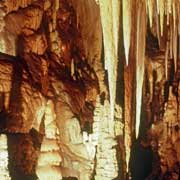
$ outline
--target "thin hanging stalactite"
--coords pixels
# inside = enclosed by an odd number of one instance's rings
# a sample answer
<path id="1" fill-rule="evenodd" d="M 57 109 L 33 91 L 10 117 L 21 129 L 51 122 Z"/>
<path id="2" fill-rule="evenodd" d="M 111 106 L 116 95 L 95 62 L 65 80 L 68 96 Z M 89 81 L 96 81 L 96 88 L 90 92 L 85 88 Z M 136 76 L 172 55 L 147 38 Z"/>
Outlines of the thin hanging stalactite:
<path id="1" fill-rule="evenodd" d="M 160 31 L 160 26 L 159 19 L 158 8 L 159 7 L 155 6 L 156 7 L 154 12 L 155 14 L 155 18 L 156 24 L 155 22 L 156 26 L 156 31 L 159 47 L 161 42 Z"/>
<path id="2" fill-rule="evenodd" d="M 170 15 L 172 11 L 172 0 L 167 0 L 167 11 Z"/>
<path id="3" fill-rule="evenodd" d="M 126 65 L 128 65 L 129 61 L 128 63 L 129 59 L 129 53 L 131 38 L 131 31 L 132 25 L 131 27 L 132 21 L 131 23 L 132 19 L 131 21 L 132 13 L 131 15 L 132 8 L 132 4 L 131 0 L 122 0 L 123 6 L 123 29 L 124 45 L 125 53 L 126 61 Z"/>
<path id="4" fill-rule="evenodd" d="M 173 26 L 172 24 L 173 28 L 173 42 L 172 46 L 173 48 L 173 52 L 174 66 L 175 72 L 177 68 L 177 44 L 178 46 L 177 41 L 177 32 L 178 34 L 177 30 L 178 32 L 177 27 L 177 23 L 176 25 L 177 19 L 176 5 L 176 1 L 173 1 Z"/>
<path id="5" fill-rule="evenodd" d="M 166 13 L 167 17 L 167 25 L 169 25 L 169 21 L 171 12 L 172 11 L 171 8 L 172 0 L 167 0 L 166 3 L 166 7 L 167 15 Z"/>
<path id="6" fill-rule="evenodd" d="M 164 0 L 159 0 L 159 4 L 160 8 L 159 6 L 160 11 L 159 15 L 160 13 L 160 32 L 161 36 L 163 36 L 163 32 L 164 22 L 165 8 L 165 4 Z"/>
<path id="7" fill-rule="evenodd" d="M 177 3 L 177 19 L 180 19 L 180 3 Z M 178 28 L 177 26 L 178 30 L 178 35 L 180 35 L 180 21 L 178 21 L 177 24 Z"/>
<path id="8" fill-rule="evenodd" d="M 112 4 L 112 9 L 113 25 L 113 32 L 114 38 L 115 48 L 115 52 L 117 56 L 118 54 L 118 50 L 119 36 L 120 20 L 120 1 L 118 0 L 114 0 Z"/>
<path id="9" fill-rule="evenodd" d="M 177 45 L 178 47 L 177 40 L 177 29 L 174 29 L 173 36 L 173 53 L 174 65 L 174 69 L 176 72 L 177 68 Z"/>
<path id="10" fill-rule="evenodd" d="M 152 0 L 148 0 L 146 1 L 147 5 L 146 6 L 148 10 L 147 12 L 148 14 L 150 24 L 150 28 L 152 28 L 153 24 L 153 15 L 154 5 L 154 1 Z"/>
<path id="11" fill-rule="evenodd" d="M 174 27 L 170 26 L 170 59 L 174 58 L 173 57 L 173 28 Z M 172 17 L 171 15 L 170 24 L 172 21 Z"/>
<path id="12" fill-rule="evenodd" d="M 115 102 L 116 92 L 116 85 L 118 57 L 118 37 L 117 35 L 119 30 L 118 23 L 119 25 L 119 20 L 115 18 L 119 15 L 120 7 L 118 11 L 115 7 L 118 6 L 120 2 L 116 1 L 114 2 L 116 5 L 112 5 L 112 2 L 111 0 L 105 1 L 101 0 L 100 2 L 99 0 L 100 6 L 101 20 L 102 24 L 103 34 L 104 47 L 105 51 L 105 69 L 107 70 L 108 74 L 109 93 L 110 97 L 110 107 L 111 119 L 109 122 L 109 132 L 113 134 L 113 130 L 114 113 Z"/>
<path id="13" fill-rule="evenodd" d="M 166 45 L 165 58 L 165 75 L 167 81 L 168 78 L 168 67 L 169 53 L 169 42 L 167 41 Z"/>
<path id="14" fill-rule="evenodd" d="M 134 99 L 135 91 L 134 93 L 135 85 L 135 78 L 134 73 L 135 75 L 136 57 L 136 50 L 135 52 L 136 46 L 136 21 L 136 0 L 132 2 L 132 18 L 132 26 L 134 27 L 131 32 L 131 42 L 130 53 L 129 60 L 130 58 L 129 65 L 127 66 L 125 66 L 124 73 L 124 89 L 125 87 L 124 94 L 124 137 L 125 149 L 126 169 L 127 174 L 129 171 L 129 165 L 131 150 L 133 134 L 134 128 L 133 130 L 134 124 Z"/>
<path id="15" fill-rule="evenodd" d="M 114 55 L 113 40 L 113 30 L 112 13 L 112 9 L 111 2 L 110 0 L 106 1 L 100 0 L 99 2 L 100 6 L 100 10 L 102 26 L 103 34 L 103 40 L 105 56 L 104 62 L 105 60 L 105 69 L 107 70 L 108 76 L 109 91 L 110 97 L 110 104 L 111 112 L 113 115 L 112 107 L 114 103 L 113 102 L 113 91 L 114 87 L 112 76 L 112 64 L 111 60 L 113 60 L 112 56 L 112 52 Z"/>
<path id="16" fill-rule="evenodd" d="M 157 13 L 159 14 L 160 12 L 160 7 L 159 9 L 160 2 L 159 1 L 161 0 L 156 0 Z"/>
<path id="17" fill-rule="evenodd" d="M 142 92 L 144 77 L 145 56 L 146 37 L 146 10 L 145 3 L 143 2 L 139 2 L 138 5 L 139 6 L 137 12 L 138 10 L 137 17 L 137 36 L 136 55 L 136 138 L 138 138 L 139 132 L 140 122 L 141 112 L 142 96 Z"/>

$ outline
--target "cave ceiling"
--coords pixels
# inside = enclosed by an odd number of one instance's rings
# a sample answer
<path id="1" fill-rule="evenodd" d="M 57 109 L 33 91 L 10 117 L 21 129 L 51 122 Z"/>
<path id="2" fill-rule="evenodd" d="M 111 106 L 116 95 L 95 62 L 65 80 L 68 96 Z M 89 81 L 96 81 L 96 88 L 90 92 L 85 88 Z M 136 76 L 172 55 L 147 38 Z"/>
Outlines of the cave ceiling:
<path id="1" fill-rule="evenodd" d="M 180 165 L 180 85 L 180 0 L 174 0 L 59 0 L 1 0 L 0 5 L 0 131 L 7 135 L 9 151 L 10 175 L 16 179 L 27 177 L 31 178 L 38 177 L 43 180 L 47 179 L 52 176 L 56 179 L 75 177 L 81 180 L 89 180 L 92 175 L 95 180 L 108 180 L 117 178 L 123 180 L 132 178 L 136 180 L 132 165 L 132 160 L 134 145 L 137 141 L 143 149 L 151 148 L 153 155 L 153 162 L 152 169 L 145 178 L 149 180 L 161 179 L 178 180 Z M 45 177 L 47 169 L 49 169 L 49 176 Z M 0 141 L 6 140 L 3 135 Z"/>

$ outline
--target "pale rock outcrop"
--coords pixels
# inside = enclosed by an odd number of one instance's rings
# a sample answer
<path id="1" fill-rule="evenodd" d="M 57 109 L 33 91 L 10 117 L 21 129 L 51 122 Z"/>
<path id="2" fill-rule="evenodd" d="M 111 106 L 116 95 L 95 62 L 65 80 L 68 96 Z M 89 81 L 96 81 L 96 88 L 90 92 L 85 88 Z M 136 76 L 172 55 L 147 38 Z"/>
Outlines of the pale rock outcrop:
<path id="1" fill-rule="evenodd" d="M 118 166 L 117 162 L 116 153 L 117 153 L 115 147 L 117 143 L 115 139 L 115 134 L 113 137 L 109 132 L 109 128 L 113 129 L 115 128 L 114 123 L 113 123 L 109 120 L 110 118 L 109 108 L 110 104 L 107 100 L 105 100 L 104 105 L 100 104 L 100 99 L 97 99 L 97 103 L 96 108 L 94 114 L 94 119 L 93 128 L 92 141 L 96 146 L 97 144 L 96 163 L 95 170 L 96 174 L 95 176 L 95 180 L 108 180 L 116 178 L 118 175 Z"/>
<path id="2" fill-rule="evenodd" d="M 5 26 L 6 24 L 4 19 L 6 15 L 5 11 L 0 6 L 0 52 L 12 55 L 14 55 L 15 57 L 16 53 L 16 45 L 17 37 L 8 31 L 6 30 Z"/>
<path id="3" fill-rule="evenodd" d="M 9 174 L 8 165 L 8 151 L 7 140 L 7 136 L 3 134 L 1 134 L 0 137 L 0 179 L 5 180 L 11 180 L 11 178 Z"/>
<path id="4" fill-rule="evenodd" d="M 40 180 L 50 180 L 48 179 L 58 180 L 62 179 L 61 169 L 60 168 L 60 164 L 62 160 L 62 158 L 60 154 L 60 150 L 58 144 L 58 133 L 59 135 L 58 129 L 56 125 L 56 120 L 55 122 L 56 115 L 54 111 L 54 107 L 53 102 L 49 100 L 46 105 L 45 110 L 45 112 L 44 117 L 45 115 L 44 121 L 45 131 L 45 135 L 42 142 L 39 156 L 36 171 L 37 175 Z"/>
<path id="5" fill-rule="evenodd" d="M 65 177 L 75 177 L 79 179 L 80 180 L 90 180 L 93 169 L 93 160 L 94 156 L 95 148 L 91 143 L 91 145 L 87 143 L 83 143 L 83 137 L 81 133 L 80 125 L 78 120 L 74 115 L 69 108 L 65 106 L 63 107 L 59 106 L 60 109 L 61 107 L 61 111 L 58 111 L 57 118 L 57 123 L 59 131 L 59 145 L 61 150 L 62 156 L 62 165 L 61 163 L 62 169 L 62 176 Z M 60 112 L 64 112 L 63 113 L 64 116 L 62 117 Z"/>
<path id="6" fill-rule="evenodd" d="M 10 93 L 12 85 L 12 80 L 13 66 L 10 64 L 5 63 L 1 62 L 0 65 L 0 92 L 1 102 L 0 107 L 1 105 L 1 109 L 2 111 L 4 107 L 7 111 L 9 109 L 10 95 Z"/>

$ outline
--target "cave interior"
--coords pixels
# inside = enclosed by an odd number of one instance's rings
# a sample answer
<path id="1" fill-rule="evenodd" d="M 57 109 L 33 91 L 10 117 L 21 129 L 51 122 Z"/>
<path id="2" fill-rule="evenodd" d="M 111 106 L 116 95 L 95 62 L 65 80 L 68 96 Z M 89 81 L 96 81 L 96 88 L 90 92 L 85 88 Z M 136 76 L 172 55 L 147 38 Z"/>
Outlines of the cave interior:
<path id="1" fill-rule="evenodd" d="M 61 0 L 0 0 L 0 7 L 0 180 L 119 180 L 180 180 L 180 175 L 180 27 L 180 0 Z"/>

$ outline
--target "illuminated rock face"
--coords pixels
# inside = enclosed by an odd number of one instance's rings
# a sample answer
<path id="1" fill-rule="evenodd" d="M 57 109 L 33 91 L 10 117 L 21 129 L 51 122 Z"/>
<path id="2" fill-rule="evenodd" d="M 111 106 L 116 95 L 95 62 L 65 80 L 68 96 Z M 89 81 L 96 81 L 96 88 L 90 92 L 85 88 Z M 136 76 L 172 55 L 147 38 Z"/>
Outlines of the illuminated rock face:
<path id="1" fill-rule="evenodd" d="M 92 174 L 93 168 L 93 162 L 95 151 L 95 147 L 91 144 L 83 141 L 83 137 L 81 132 L 80 125 L 78 120 L 71 111 L 68 106 L 63 105 L 61 101 L 61 103 L 57 103 L 56 108 L 56 114 L 57 116 L 56 121 L 59 132 L 59 146 L 62 157 L 61 169 L 63 178 L 64 177 L 75 177 L 81 180 L 90 180 Z"/>
<path id="2" fill-rule="evenodd" d="M 45 109 L 45 115 L 44 113 L 45 118 L 44 122 L 45 128 L 45 135 L 42 142 L 40 152 L 38 159 L 36 171 L 37 175 L 40 180 L 51 179 L 49 178 L 58 179 L 62 179 L 61 171 L 60 166 L 62 159 L 60 154 L 60 150 L 58 144 L 58 131 L 55 120 L 56 116 L 54 110 L 53 102 L 52 101 L 48 101 L 46 106 Z"/>
<path id="3" fill-rule="evenodd" d="M 8 167 L 8 152 L 7 139 L 6 135 L 0 135 L 0 178 L 3 179 L 9 180 L 11 179 L 9 174 Z"/>
<path id="4" fill-rule="evenodd" d="M 94 142 L 94 144 L 97 144 L 96 162 L 95 173 L 95 180 L 102 180 L 100 179 L 108 180 L 116 178 L 118 175 L 118 166 L 116 154 L 117 153 L 115 147 L 117 145 L 117 141 L 115 139 L 115 134 L 113 137 L 109 132 L 109 128 L 114 129 L 115 127 L 113 122 L 109 123 L 110 115 L 109 110 L 110 112 L 109 104 L 108 100 L 104 102 L 104 105 L 100 104 L 99 98 L 97 101 L 97 105 L 94 116 L 93 131 L 92 138 L 92 142 Z"/>

